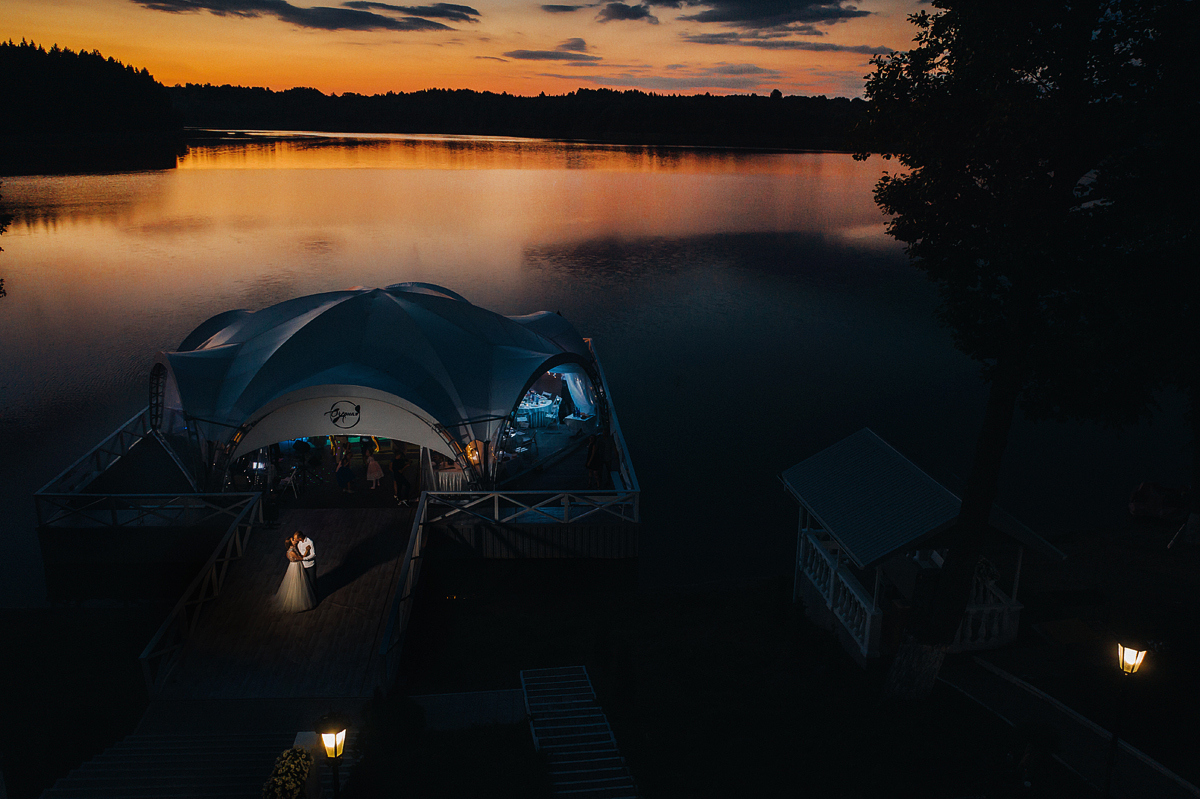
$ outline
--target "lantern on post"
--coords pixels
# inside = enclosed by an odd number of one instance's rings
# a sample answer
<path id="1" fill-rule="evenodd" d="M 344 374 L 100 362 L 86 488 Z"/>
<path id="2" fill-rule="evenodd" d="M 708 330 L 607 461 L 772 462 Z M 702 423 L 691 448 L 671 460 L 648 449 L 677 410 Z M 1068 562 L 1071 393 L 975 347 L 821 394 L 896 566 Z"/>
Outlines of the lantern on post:
<path id="1" fill-rule="evenodd" d="M 1116 719 L 1111 735 L 1109 752 L 1106 764 L 1105 787 L 1105 796 L 1111 796 L 1112 779 L 1119 746 L 1119 733 L 1125 712 L 1128 678 L 1139 670 L 1147 651 L 1118 642 L 1117 646 L 1118 662 L 1122 672 L 1121 685 L 1119 692 Z"/>
<path id="2" fill-rule="evenodd" d="M 344 719 L 330 713 L 319 721 L 317 731 L 320 735 L 327 759 L 330 765 L 333 785 L 333 798 L 337 799 L 340 791 L 340 781 L 339 768 L 344 749 L 347 731 Z"/>

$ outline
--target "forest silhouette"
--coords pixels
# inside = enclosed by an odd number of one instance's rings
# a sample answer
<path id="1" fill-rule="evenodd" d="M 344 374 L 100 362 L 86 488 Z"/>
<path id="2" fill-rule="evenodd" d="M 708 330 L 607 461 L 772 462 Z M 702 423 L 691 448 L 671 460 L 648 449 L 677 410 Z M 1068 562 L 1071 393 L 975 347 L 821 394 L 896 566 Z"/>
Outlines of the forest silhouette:
<path id="1" fill-rule="evenodd" d="M 173 167 L 182 143 L 182 127 L 166 89 L 144 69 L 138 70 L 97 52 L 76 52 L 54 46 L 49 49 L 23 40 L 20 44 L 0 41 L 0 75 L 4 76 L 5 113 L 0 116 L 0 174 L 30 174 L 81 171 L 114 171 Z"/>
<path id="2" fill-rule="evenodd" d="M 168 90 L 186 126 L 201 128 L 381 133 L 423 133 L 533 137 L 628 144 L 840 150 L 851 150 L 850 131 L 865 116 L 866 104 L 859 99 L 795 96 L 785 97 L 777 90 L 768 95 L 663 95 L 635 90 L 581 89 L 562 95 L 520 96 L 468 90 L 430 90 L 367 96 L 351 93 L 327 95 L 307 87 L 277 92 L 262 88 L 187 84 Z"/>
<path id="3" fill-rule="evenodd" d="M 865 116 L 866 104 L 858 99 L 782 95 L 777 89 L 768 95 L 663 95 L 635 90 L 581 89 L 561 95 L 522 96 L 465 90 L 431 89 L 409 93 L 361 94 L 326 94 L 310 87 L 280 91 L 255 87 L 188 84 L 166 87 L 149 73 L 101 53 L 0 41 L 0 75 L 5 76 L 6 113 L 0 117 L 0 175 L 172 168 L 184 145 L 185 129 L 484 135 L 550 138 L 628 144 L 838 150 L 852 150 L 851 131 Z"/>

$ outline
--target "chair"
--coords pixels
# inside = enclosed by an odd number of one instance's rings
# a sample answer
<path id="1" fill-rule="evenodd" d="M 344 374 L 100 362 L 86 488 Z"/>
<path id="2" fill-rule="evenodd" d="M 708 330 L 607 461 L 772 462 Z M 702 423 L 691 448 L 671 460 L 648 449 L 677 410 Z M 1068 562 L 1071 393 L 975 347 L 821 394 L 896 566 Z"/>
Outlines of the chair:
<path id="1" fill-rule="evenodd" d="M 289 487 L 293 492 L 294 496 L 298 498 L 298 490 L 296 486 L 296 477 L 300 467 L 296 465 L 288 475 L 280 480 L 278 484 L 278 488 L 281 493 L 285 493 Z"/>

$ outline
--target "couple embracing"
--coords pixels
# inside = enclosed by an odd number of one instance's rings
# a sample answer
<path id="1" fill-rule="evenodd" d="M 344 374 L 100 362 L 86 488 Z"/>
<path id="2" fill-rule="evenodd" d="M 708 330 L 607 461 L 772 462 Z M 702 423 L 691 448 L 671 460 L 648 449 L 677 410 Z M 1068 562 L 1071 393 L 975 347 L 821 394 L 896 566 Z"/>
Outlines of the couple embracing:
<path id="1" fill-rule="evenodd" d="M 287 570 L 276 596 L 281 609 L 287 612 L 299 612 L 311 609 L 317 605 L 316 590 L 315 545 L 298 529 L 287 539 L 288 545 L 286 556 L 289 562 Z"/>

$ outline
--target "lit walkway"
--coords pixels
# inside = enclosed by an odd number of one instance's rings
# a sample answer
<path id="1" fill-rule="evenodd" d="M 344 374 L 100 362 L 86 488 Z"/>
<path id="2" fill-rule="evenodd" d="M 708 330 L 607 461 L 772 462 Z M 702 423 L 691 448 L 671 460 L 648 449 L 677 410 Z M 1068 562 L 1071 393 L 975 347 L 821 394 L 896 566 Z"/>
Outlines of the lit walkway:
<path id="1" fill-rule="evenodd" d="M 284 512 L 277 529 L 256 528 L 242 558 L 232 563 L 221 596 L 204 609 L 198 625 L 189 640 L 183 661 L 176 667 L 160 697 L 167 700 L 344 697 L 369 697 L 383 670 L 378 653 L 411 525 L 410 508 L 295 509 Z M 303 529 L 316 544 L 319 606 L 305 613 L 285 613 L 275 608 L 274 595 L 287 567 L 285 537 L 295 529 Z"/>

